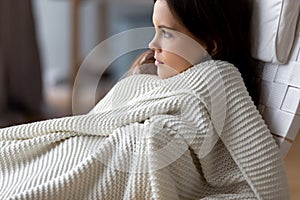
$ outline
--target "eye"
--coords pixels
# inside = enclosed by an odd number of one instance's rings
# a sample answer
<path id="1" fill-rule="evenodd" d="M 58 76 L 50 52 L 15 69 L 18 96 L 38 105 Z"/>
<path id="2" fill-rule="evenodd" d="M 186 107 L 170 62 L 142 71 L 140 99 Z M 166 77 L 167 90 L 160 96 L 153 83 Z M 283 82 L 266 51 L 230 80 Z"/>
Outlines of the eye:
<path id="1" fill-rule="evenodd" d="M 162 28 L 161 32 L 164 38 L 169 38 L 173 36 L 167 31 L 163 29 Z"/>

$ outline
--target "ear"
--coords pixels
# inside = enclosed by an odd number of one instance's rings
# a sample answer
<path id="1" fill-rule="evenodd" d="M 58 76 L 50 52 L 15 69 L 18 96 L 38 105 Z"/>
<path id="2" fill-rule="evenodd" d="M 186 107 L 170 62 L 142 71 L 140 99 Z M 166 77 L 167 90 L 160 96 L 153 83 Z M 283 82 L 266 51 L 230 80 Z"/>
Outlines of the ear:
<path id="1" fill-rule="evenodd" d="M 220 48 L 219 47 L 216 41 L 214 40 L 212 40 L 212 46 L 211 44 L 212 48 L 212 51 L 211 49 L 210 56 L 212 57 L 216 55 L 219 51 Z"/>
<path id="2" fill-rule="evenodd" d="M 199 42 L 206 51 L 207 52 L 208 52 L 211 57 L 212 57 L 218 54 L 220 48 L 218 44 L 215 39 L 207 39 L 209 40 L 205 42 L 201 41 L 203 42 Z"/>

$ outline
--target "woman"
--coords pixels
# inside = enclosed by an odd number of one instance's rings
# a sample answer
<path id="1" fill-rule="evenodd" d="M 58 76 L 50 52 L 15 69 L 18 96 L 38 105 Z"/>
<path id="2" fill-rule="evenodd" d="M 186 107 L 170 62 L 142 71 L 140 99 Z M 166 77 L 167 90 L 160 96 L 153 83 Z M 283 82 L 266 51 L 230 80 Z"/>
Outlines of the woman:
<path id="1" fill-rule="evenodd" d="M 182 33 L 194 40 L 204 47 L 206 52 L 212 59 L 228 61 L 236 66 L 242 74 L 244 80 L 248 90 L 256 105 L 259 97 L 258 84 L 255 80 L 255 75 L 253 67 L 251 66 L 250 45 L 249 32 L 250 34 L 250 5 L 247 1 L 233 0 L 222 2 L 218 1 L 193 1 L 189 2 L 179 1 L 167 1 L 168 6 L 167 13 L 163 10 L 153 13 L 155 18 L 153 22 L 155 25 L 155 21 L 162 21 L 161 24 L 165 19 L 168 23 L 177 24 L 179 30 L 161 29 L 158 30 L 157 35 L 172 35 L 165 30 L 176 32 L 175 36 L 183 36 L 177 33 Z M 148 74 L 155 74 L 156 67 L 148 64 L 155 62 L 154 56 L 154 52 L 148 51 L 136 60 L 128 73 L 132 74 L 135 68 L 135 73 Z M 148 46 L 153 50 L 157 49 L 166 50 L 166 46 L 155 47 L 156 42 L 152 41 Z M 173 69 L 175 74 L 199 62 L 194 63 L 185 63 L 182 69 Z M 172 68 L 177 68 L 176 59 L 170 58 L 174 62 L 167 65 Z M 178 44 L 177 46 L 174 45 L 168 50 L 172 51 L 183 48 Z M 170 42 L 173 43 L 172 39 L 169 38 Z M 164 42 L 168 40 L 166 37 Z M 139 68 L 143 69 L 139 72 Z M 147 64 L 147 66 L 142 65 Z"/>
<path id="2" fill-rule="evenodd" d="M 0 130 L 1 153 L 0 166 L 0 199 L 29 199 L 288 199 L 289 197 L 283 162 L 280 157 L 279 150 L 253 103 L 248 93 L 237 68 L 227 62 L 213 59 L 222 59 L 235 63 L 243 73 L 242 67 L 248 52 L 240 47 L 243 38 L 234 38 L 243 32 L 237 27 L 231 27 L 232 17 L 241 12 L 242 8 L 237 0 L 226 1 L 208 0 L 157 0 L 154 5 L 153 22 L 157 33 L 149 46 L 153 50 L 158 75 L 144 75 L 130 76 L 117 83 L 113 88 L 95 107 L 90 113 L 86 115 L 52 120 Z M 217 23 L 222 27 L 214 27 Z"/>

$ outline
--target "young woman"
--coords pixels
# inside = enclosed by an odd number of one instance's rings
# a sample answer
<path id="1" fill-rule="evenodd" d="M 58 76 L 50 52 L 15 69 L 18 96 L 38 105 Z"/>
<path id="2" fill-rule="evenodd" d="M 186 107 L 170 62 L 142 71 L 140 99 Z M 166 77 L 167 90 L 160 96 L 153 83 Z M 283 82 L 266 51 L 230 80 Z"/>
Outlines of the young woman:
<path id="1" fill-rule="evenodd" d="M 157 69 L 157 75 L 138 75 L 130 76 L 118 82 L 112 89 L 95 107 L 89 114 L 41 122 L 4 129 L 0 129 L 0 199 L 289 199 L 284 163 L 280 157 L 279 149 L 253 103 L 241 77 L 241 72 L 249 89 L 252 85 L 247 73 L 252 70 L 247 63 L 249 54 L 247 10 L 242 0 L 157 0 L 154 5 L 153 20 L 156 32 L 154 39 L 149 45 L 151 49 L 138 62 L 138 68 L 132 73 L 140 73 L 154 62 Z"/>
<path id="2" fill-rule="evenodd" d="M 194 53 L 196 57 L 201 57 L 201 51 L 203 55 L 203 48 L 195 52 L 190 50 L 184 45 L 180 44 L 180 38 L 189 37 L 200 44 L 211 58 L 215 60 L 220 60 L 227 61 L 233 64 L 238 68 L 242 75 L 245 83 L 252 99 L 257 105 L 259 96 L 258 84 L 255 80 L 255 69 L 251 66 L 250 45 L 250 3 L 247 1 L 236 0 L 222 1 L 176 1 L 171 1 L 167 0 L 163 6 L 159 5 L 154 9 L 153 18 L 153 22 L 157 31 L 155 37 L 149 46 L 157 55 L 161 54 L 164 57 L 169 57 L 168 60 L 172 60 L 164 63 L 164 66 L 168 65 L 169 71 L 171 67 L 174 74 L 178 73 L 199 62 L 191 63 L 184 63 L 186 58 L 182 58 L 183 55 L 168 55 L 163 55 L 167 52 L 174 51 L 181 49 L 189 54 Z M 155 67 L 148 64 L 155 61 L 155 57 L 153 52 L 147 51 L 136 60 L 130 69 L 129 74 L 133 72 L 135 67 L 138 66 L 135 73 L 147 74 L 154 74 Z M 165 77 L 162 71 L 165 68 L 157 62 L 159 67 L 157 72 L 160 77 Z M 160 23 L 164 24 L 164 22 L 170 26 L 160 26 Z M 147 64 L 149 69 L 142 65 Z M 171 73 L 166 76 L 175 75 Z M 172 46 L 167 46 L 170 42 Z M 141 71 L 137 70 L 142 67 Z"/>

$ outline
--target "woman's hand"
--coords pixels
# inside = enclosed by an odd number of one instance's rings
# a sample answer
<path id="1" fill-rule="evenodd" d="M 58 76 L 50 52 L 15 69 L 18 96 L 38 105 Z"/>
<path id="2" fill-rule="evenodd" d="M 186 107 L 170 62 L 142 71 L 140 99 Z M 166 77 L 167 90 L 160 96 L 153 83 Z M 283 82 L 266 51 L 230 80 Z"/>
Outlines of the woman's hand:
<path id="1" fill-rule="evenodd" d="M 146 74 L 157 75 L 157 68 L 154 63 L 155 62 L 154 55 L 154 51 L 152 50 L 148 50 L 142 54 L 134 63 L 130 69 L 129 71 L 129 75 L 140 74 Z"/>

